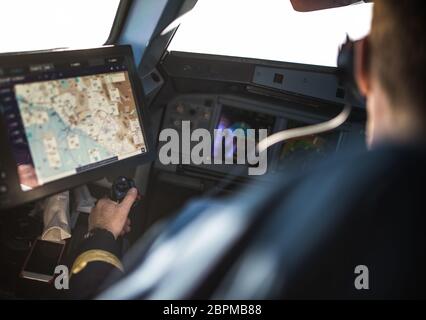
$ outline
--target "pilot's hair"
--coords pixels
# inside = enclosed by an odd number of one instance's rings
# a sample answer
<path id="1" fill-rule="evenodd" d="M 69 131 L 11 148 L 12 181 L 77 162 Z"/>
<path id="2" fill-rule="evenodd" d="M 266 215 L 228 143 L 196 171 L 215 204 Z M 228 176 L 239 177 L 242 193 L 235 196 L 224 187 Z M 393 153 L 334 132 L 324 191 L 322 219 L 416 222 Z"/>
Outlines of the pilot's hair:
<path id="1" fill-rule="evenodd" d="M 394 106 L 403 105 L 415 106 L 424 118 L 426 114 L 426 44 L 425 40 L 426 20 L 426 11 L 424 7 L 424 0 L 375 0 L 373 24 L 371 35 L 371 70 L 377 74 L 383 86 Z"/>

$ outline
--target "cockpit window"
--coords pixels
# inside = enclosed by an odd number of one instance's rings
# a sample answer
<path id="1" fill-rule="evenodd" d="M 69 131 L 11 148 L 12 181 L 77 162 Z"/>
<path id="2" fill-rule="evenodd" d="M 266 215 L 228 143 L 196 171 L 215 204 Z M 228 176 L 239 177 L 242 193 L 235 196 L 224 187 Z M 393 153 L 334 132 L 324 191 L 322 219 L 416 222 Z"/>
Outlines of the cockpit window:
<path id="1" fill-rule="evenodd" d="M 0 22 L 0 52 L 14 52 L 69 47 L 78 48 L 93 47 L 103 45 L 109 36 L 120 1 L 120 0 L 9 0 L 2 0 L 0 4 L 1 17 Z"/>
<path id="2" fill-rule="evenodd" d="M 351 38 L 358 39 L 370 33 L 372 14 L 372 4 L 355 4 L 350 6 L 306 13 L 295 12 L 289 0 L 199 0 L 193 11 L 184 18 L 168 50 L 224 55 L 327 66 L 336 66 L 339 45 L 344 44 L 347 33 Z"/>

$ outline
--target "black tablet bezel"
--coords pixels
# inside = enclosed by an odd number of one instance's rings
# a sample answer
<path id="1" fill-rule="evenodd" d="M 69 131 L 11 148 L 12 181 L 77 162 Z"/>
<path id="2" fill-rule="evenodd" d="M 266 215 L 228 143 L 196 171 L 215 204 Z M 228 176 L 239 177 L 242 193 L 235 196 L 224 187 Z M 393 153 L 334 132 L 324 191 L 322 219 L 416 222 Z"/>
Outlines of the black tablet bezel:
<path id="1" fill-rule="evenodd" d="M 121 169 L 138 166 L 155 160 L 155 150 L 153 142 L 153 138 L 149 116 L 143 93 L 142 84 L 137 72 L 131 47 L 127 45 L 120 45 L 118 46 L 107 46 L 93 49 L 69 50 L 7 54 L 0 55 L 0 68 L 23 67 L 35 64 L 82 61 L 95 58 L 112 57 L 123 57 L 126 65 L 139 113 L 139 117 L 147 149 L 145 153 L 138 155 L 96 168 L 92 170 L 76 174 L 56 181 L 50 182 L 29 191 L 23 191 L 21 188 L 16 163 L 9 141 L 7 130 L 4 123 L 2 114 L 0 111 L 0 170 L 6 172 L 6 178 L 1 184 L 7 187 L 8 190 L 6 194 L 0 196 L 0 209 L 7 209 L 49 196 L 84 184 L 93 181 L 99 180 L 111 174 L 116 170 L 118 175 Z"/>

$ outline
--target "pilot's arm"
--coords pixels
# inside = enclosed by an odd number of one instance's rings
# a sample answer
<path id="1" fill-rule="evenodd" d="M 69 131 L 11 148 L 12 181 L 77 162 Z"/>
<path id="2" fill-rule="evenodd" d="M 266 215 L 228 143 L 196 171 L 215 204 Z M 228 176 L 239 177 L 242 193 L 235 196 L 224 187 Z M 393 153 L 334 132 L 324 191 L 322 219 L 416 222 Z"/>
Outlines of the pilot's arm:
<path id="1" fill-rule="evenodd" d="M 89 298 L 95 296 L 108 275 L 115 271 L 120 272 L 124 272 L 120 259 L 120 247 L 117 241 L 118 236 L 125 234 L 130 231 L 130 221 L 128 217 L 130 210 L 138 195 L 137 189 L 131 189 L 121 203 L 118 204 L 110 200 L 106 199 L 100 200 L 92 211 L 89 217 L 89 231 L 84 240 L 77 251 L 76 256 L 71 268 L 70 289 L 70 294 L 72 298 Z"/>

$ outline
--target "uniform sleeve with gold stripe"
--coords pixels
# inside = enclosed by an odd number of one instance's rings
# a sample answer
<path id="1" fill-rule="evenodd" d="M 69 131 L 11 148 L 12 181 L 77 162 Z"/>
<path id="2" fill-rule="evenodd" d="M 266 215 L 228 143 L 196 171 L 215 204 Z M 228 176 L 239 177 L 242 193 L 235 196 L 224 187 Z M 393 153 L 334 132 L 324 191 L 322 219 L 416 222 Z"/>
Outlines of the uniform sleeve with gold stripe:
<path id="1" fill-rule="evenodd" d="M 109 231 L 98 229 L 93 232 L 91 236 L 84 240 L 76 252 L 74 261 L 72 264 L 70 272 L 70 284 L 69 297 L 75 299 L 81 299 L 92 298 L 98 293 L 107 277 L 114 272 L 124 272 L 120 259 L 121 255 L 119 243 L 115 239 L 113 235 Z"/>

